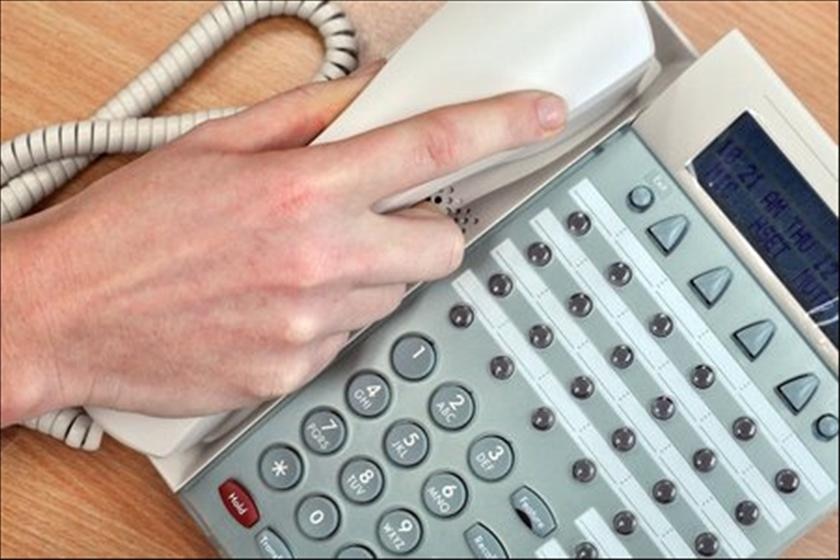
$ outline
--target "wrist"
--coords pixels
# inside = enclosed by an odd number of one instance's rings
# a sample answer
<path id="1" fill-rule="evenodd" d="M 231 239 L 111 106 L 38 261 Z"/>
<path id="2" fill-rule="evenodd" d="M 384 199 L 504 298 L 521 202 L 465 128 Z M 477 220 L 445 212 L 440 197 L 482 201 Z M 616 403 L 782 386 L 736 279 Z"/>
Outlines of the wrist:
<path id="1" fill-rule="evenodd" d="M 73 383 L 62 383 L 57 359 L 60 345 L 57 339 L 57 315 L 53 309 L 66 291 L 60 288 L 65 282 L 60 261 L 55 261 L 56 247 L 50 247 L 53 229 L 46 220 L 34 218 L 3 226 L 0 236 L 0 308 L 2 312 L 0 323 L 0 379 L 2 386 L 0 393 L 0 423 L 4 426 L 59 408 L 78 404 Z"/>

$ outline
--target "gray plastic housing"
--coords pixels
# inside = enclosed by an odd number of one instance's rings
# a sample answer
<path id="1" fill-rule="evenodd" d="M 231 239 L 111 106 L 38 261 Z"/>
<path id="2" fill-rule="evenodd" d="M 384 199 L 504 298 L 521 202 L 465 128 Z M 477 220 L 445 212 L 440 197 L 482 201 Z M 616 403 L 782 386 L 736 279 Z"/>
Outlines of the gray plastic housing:
<path id="1" fill-rule="evenodd" d="M 774 556 L 837 505 L 838 440 L 823 441 L 814 435 L 813 420 L 825 413 L 838 414 L 836 375 L 632 129 L 622 129 L 471 244 L 461 269 L 448 278 L 419 288 L 395 314 L 360 337 L 313 383 L 280 403 L 179 492 L 182 500 L 223 555 L 256 557 L 260 552 L 254 535 L 270 525 L 297 557 L 331 557 L 348 544 L 362 544 L 380 556 L 388 556 L 377 537 L 377 522 L 392 508 L 407 508 L 420 519 L 424 534 L 412 556 L 470 557 L 464 533 L 478 521 L 493 531 L 511 557 L 572 555 L 580 542 L 589 541 L 605 555 L 648 557 L 695 555 L 695 540 L 706 531 L 719 541 L 719 556 Z M 386 428 L 401 419 L 413 419 L 424 427 L 430 439 L 430 453 L 419 466 L 404 469 L 389 462 L 382 448 Z M 436 387 L 454 381 L 471 390 L 476 405 L 475 415 L 465 428 L 451 433 L 436 426 L 429 415 L 429 398 Z M 380 372 L 389 382 L 393 399 L 381 417 L 361 419 L 348 408 L 344 389 L 354 373 L 365 368 Z M 469 489 L 466 508 L 454 518 L 439 519 L 428 512 L 420 499 L 424 480 L 443 469 L 458 474 Z M 310 454 L 302 441 L 301 422 L 307 413 L 320 406 L 336 410 L 347 423 L 347 440 L 334 455 Z M 473 475 L 466 458 L 470 443 L 488 433 L 510 442 L 516 455 L 512 472 L 500 481 L 486 482 Z M 406 381 L 393 372 L 390 355 L 394 342 L 407 333 L 419 333 L 434 343 L 438 360 L 432 373 L 422 381 Z M 338 479 L 342 465 L 358 455 L 374 460 L 385 472 L 383 495 L 370 504 L 356 505 L 343 498 Z M 282 442 L 301 454 L 305 470 L 299 485 L 288 491 L 271 490 L 261 481 L 257 464 L 264 449 Z M 301 533 L 295 511 L 302 499 L 313 494 L 327 495 L 337 503 L 342 520 L 336 533 L 323 541 L 311 540 Z M 558 526 L 544 538 L 534 534 L 511 507 L 510 496 L 525 485 L 543 498 Z M 249 529 L 239 525 L 224 507 L 217 488 L 231 477 L 247 489 L 260 511 L 260 521 Z M 779 383 L 807 371 L 820 378 L 819 390 L 803 412 L 793 416 L 774 390 Z M 733 280 L 721 300 L 709 310 L 688 284 L 696 274 L 724 265 L 733 272 Z M 764 318 L 773 321 L 777 330 L 767 349 L 755 360 L 747 358 L 731 335 L 738 328 Z M 675 251 L 665 257 L 646 231 L 653 223 L 678 214 L 689 219 L 688 231 Z M 652 185 L 657 199 L 649 210 L 637 213 L 626 204 L 628 191 L 638 184 Z M 609 265 L 621 259 L 633 267 L 634 279 L 620 290 L 604 280 Z M 528 244 L 541 239 L 553 249 L 552 261 L 541 269 L 528 264 L 524 257 Z M 565 301 L 578 291 L 590 295 L 595 307 L 589 316 L 577 319 L 566 312 Z M 489 295 L 486 284 L 490 275 L 502 271 L 514 279 L 514 291 L 504 299 Z M 694 366 L 712 363 L 718 380 L 702 392 L 688 383 Z M 650 401 L 663 394 L 676 401 L 676 415 L 665 422 L 650 417 Z M 489 360 L 502 353 L 513 357 L 517 372 L 505 381 L 489 374 Z M 652 499 L 652 486 L 660 479 L 670 479 L 679 487 L 677 500 L 665 506 Z M 527 340 L 529 328 L 542 322 L 553 329 L 555 340 L 547 349 L 535 349 Z M 735 441 L 730 426 L 742 415 L 755 419 L 759 432 L 750 442 Z M 802 484 L 792 495 L 777 492 L 773 478 L 785 467 L 797 471 Z M 457 303 L 467 303 L 476 311 L 473 323 L 465 330 L 451 325 L 448 310 Z M 571 379 L 583 374 L 595 380 L 595 394 L 584 402 L 569 396 Z M 662 311 L 674 318 L 674 332 L 664 339 L 649 335 L 648 321 Z M 634 449 L 620 454 L 609 442 L 613 431 L 627 425 L 638 439 Z M 587 457 L 599 468 L 595 481 L 583 484 L 572 479 L 572 463 Z M 586 236 L 574 237 L 563 226 L 574 211 L 587 212 L 593 224 Z M 752 527 L 734 520 L 737 505 L 746 498 L 758 504 L 762 515 Z M 718 465 L 709 473 L 698 473 L 692 465 L 694 452 L 707 446 L 717 453 Z M 626 509 L 637 517 L 638 528 L 625 537 L 612 531 L 613 516 Z M 622 343 L 634 348 L 636 360 L 621 371 L 608 363 L 613 348 Z M 542 405 L 555 412 L 556 423 L 544 432 L 531 426 L 532 412 Z"/>

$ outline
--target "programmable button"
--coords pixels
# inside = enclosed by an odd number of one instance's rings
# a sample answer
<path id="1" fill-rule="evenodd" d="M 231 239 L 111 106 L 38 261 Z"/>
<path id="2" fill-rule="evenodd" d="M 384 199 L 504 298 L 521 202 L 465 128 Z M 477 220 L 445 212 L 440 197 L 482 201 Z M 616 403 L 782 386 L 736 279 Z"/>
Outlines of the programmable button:
<path id="1" fill-rule="evenodd" d="M 735 438 L 741 441 L 749 441 L 753 439 L 757 433 L 757 424 L 749 417 L 743 416 L 738 418 L 733 422 L 732 431 Z"/>
<path id="2" fill-rule="evenodd" d="M 446 518 L 454 516 L 461 512 L 466 504 L 467 498 L 467 487 L 461 478 L 451 472 L 435 473 L 427 479 L 423 487 L 423 502 L 428 511 L 437 517 Z"/>
<path id="3" fill-rule="evenodd" d="M 814 423 L 814 429 L 819 437 L 827 441 L 837 437 L 838 433 L 840 430 L 840 423 L 835 415 L 828 413 L 820 416 Z"/>
<path id="4" fill-rule="evenodd" d="M 650 208 L 653 205 L 655 198 L 653 191 L 648 187 L 644 185 L 640 185 L 633 188 L 628 194 L 628 204 L 634 211 L 643 212 Z"/>
<path id="5" fill-rule="evenodd" d="M 692 372 L 691 380 L 693 385 L 697 388 L 703 390 L 707 389 L 713 385 L 715 380 L 715 375 L 714 371 L 710 366 L 703 364 L 696 366 Z"/>
<path id="6" fill-rule="evenodd" d="M 298 525 L 302 533 L 311 539 L 320 540 L 328 538 L 334 534 L 340 523 L 340 513 L 335 503 L 325 496 L 317 495 L 305 498 L 298 507 L 296 516 Z"/>
<path id="7" fill-rule="evenodd" d="M 776 390 L 789 409 L 795 414 L 797 414 L 802 411 L 814 396 L 819 386 L 819 380 L 815 374 L 807 373 L 792 378 L 777 386 Z"/>
<path id="8" fill-rule="evenodd" d="M 280 490 L 287 490 L 294 487 L 300 481 L 303 470 L 301 459 L 297 452 L 283 445 L 269 447 L 262 455 L 259 464 L 261 478 L 266 485 L 273 489 Z"/>
<path id="9" fill-rule="evenodd" d="M 531 426 L 540 431 L 548 431 L 553 427 L 556 419 L 555 415 L 552 409 L 542 406 L 544 407 L 539 407 L 532 412 L 531 419 Z"/>
<path id="10" fill-rule="evenodd" d="M 782 469 L 775 475 L 775 484 L 777 489 L 784 494 L 790 494 L 794 492 L 798 489 L 800 482 L 799 475 L 794 471 L 790 469 Z"/>
<path id="11" fill-rule="evenodd" d="M 303 426 L 303 438 L 307 447 L 315 453 L 326 455 L 336 452 L 343 444 L 346 439 L 346 427 L 343 419 L 336 412 L 326 409 L 321 409 L 311 412 L 305 419 Z"/>
<path id="12" fill-rule="evenodd" d="M 757 522 L 760 516 L 760 510 L 757 504 L 749 500 L 744 500 L 737 505 L 735 511 L 735 517 L 738 522 L 743 525 L 748 526 L 752 525 Z"/>
<path id="13" fill-rule="evenodd" d="M 336 558 L 341 559 L 356 559 L 360 560 L 377 558 L 372 551 L 366 547 L 361 545 L 351 545 L 343 548 L 336 554 Z"/>
<path id="14" fill-rule="evenodd" d="M 551 345 L 554 339 L 553 331 L 547 325 L 539 324 L 534 326 L 529 330 L 528 337 L 531 343 L 535 348 L 544 349 Z"/>
<path id="15" fill-rule="evenodd" d="M 386 410 L 391 400 L 391 389 L 386 380 L 380 374 L 370 371 L 364 371 L 355 375 L 348 384 L 346 392 L 346 400 L 351 410 L 360 416 L 368 418 L 376 417 Z"/>
<path id="16" fill-rule="evenodd" d="M 511 471 L 514 461 L 513 450 L 508 442 L 497 436 L 484 436 L 473 442 L 470 446 L 468 454 L 469 467 L 476 476 L 486 481 L 497 481 L 503 478 Z"/>
<path id="17" fill-rule="evenodd" d="M 610 360 L 613 365 L 614 366 L 620 369 L 625 369 L 632 365 L 634 358 L 633 350 L 629 346 L 621 344 L 615 347 L 610 356 Z"/>
<path id="18" fill-rule="evenodd" d="M 712 471 L 715 467 L 717 463 L 717 459 L 715 454 L 711 449 L 703 448 L 695 452 L 692 459 L 695 469 L 701 472 L 706 473 Z"/>
<path id="19" fill-rule="evenodd" d="M 635 434 L 631 428 L 627 427 L 622 427 L 613 432 L 611 439 L 613 447 L 619 451 L 624 452 L 631 450 L 635 446 L 636 440 Z"/>
<path id="20" fill-rule="evenodd" d="M 717 554 L 719 547 L 719 542 L 717 538 L 713 533 L 705 532 L 697 536 L 695 540 L 695 550 L 700 556 L 707 557 L 715 556 Z"/>
<path id="21" fill-rule="evenodd" d="M 775 332 L 775 326 L 770 320 L 762 320 L 743 327 L 734 333 L 733 336 L 743 351 L 751 360 L 755 360 L 765 349 L 769 343 Z"/>
<path id="22" fill-rule="evenodd" d="M 491 276 L 488 281 L 488 288 L 491 294 L 498 297 L 505 297 L 510 294 L 513 288 L 513 281 L 509 276 L 503 273 L 496 273 Z"/>
<path id="23" fill-rule="evenodd" d="M 426 432 L 420 425 L 410 421 L 399 421 L 391 426 L 386 433 L 384 443 L 385 450 L 389 459 L 398 466 L 407 467 L 415 466 L 424 460 L 428 452 L 429 442 Z"/>
<path id="24" fill-rule="evenodd" d="M 529 488 L 523 486 L 514 492 L 510 498 L 512 506 L 523 523 L 537 536 L 541 538 L 545 537 L 551 533 L 556 529 L 556 521 L 551 511 L 542 498 Z"/>
<path id="25" fill-rule="evenodd" d="M 384 484 L 384 478 L 381 470 L 377 464 L 370 460 L 362 458 L 356 458 L 348 462 L 343 468 L 340 475 L 340 485 L 342 492 L 348 500 L 357 503 L 368 503 L 373 501 L 381 494 Z"/>
<path id="26" fill-rule="evenodd" d="M 647 231 L 654 240 L 665 255 L 672 253 L 684 238 L 689 226 L 689 220 L 683 215 L 675 215 L 660 221 L 649 227 Z"/>
<path id="27" fill-rule="evenodd" d="M 595 390 L 594 382 L 589 377 L 581 375 L 574 378 L 571 384 L 570 389 L 571 393 L 575 398 L 583 400 L 587 399 L 593 395 Z"/>
<path id="28" fill-rule="evenodd" d="M 491 530 L 482 524 L 476 523 L 469 528 L 464 534 L 465 539 L 470 550 L 474 558 L 483 559 L 505 559 L 509 557 L 502 543 Z"/>
<path id="29" fill-rule="evenodd" d="M 449 318 L 452 325 L 460 329 L 466 329 L 471 325 L 474 319 L 474 312 L 470 306 L 465 304 L 456 304 L 449 310 Z"/>
<path id="30" fill-rule="evenodd" d="M 613 518 L 613 527 L 616 533 L 625 536 L 634 533 L 638 525 L 637 517 L 632 512 L 624 510 L 617 513 Z"/>
<path id="31" fill-rule="evenodd" d="M 225 507 L 233 518 L 239 523 L 248 529 L 259 521 L 260 515 L 255 504 L 247 490 L 234 479 L 229 479 L 220 485 L 218 489 L 220 497 Z"/>
<path id="32" fill-rule="evenodd" d="M 572 469 L 572 474 L 574 479 L 579 482 L 587 483 L 593 481 L 597 473 L 597 468 L 594 462 L 586 458 L 575 460 Z"/>
<path id="33" fill-rule="evenodd" d="M 628 284 L 632 279 L 633 274 L 630 266 L 623 262 L 616 262 L 611 264 L 607 272 L 607 277 L 610 283 L 617 287 L 622 287 Z"/>
<path id="34" fill-rule="evenodd" d="M 731 270 L 726 267 L 719 267 L 707 271 L 694 277 L 690 282 L 691 286 L 695 290 L 707 307 L 711 307 L 715 305 L 722 296 L 730 284 L 733 276 Z"/>
<path id="35" fill-rule="evenodd" d="M 379 539 L 383 547 L 391 553 L 400 555 L 409 553 L 419 545 L 423 532 L 420 522 L 416 516 L 407 510 L 399 509 L 386 513 L 380 520 L 377 531 Z"/>
<path id="36" fill-rule="evenodd" d="M 594 559 L 599 557 L 599 553 L 597 547 L 589 541 L 585 541 L 576 545 L 574 549 L 574 558 L 581 559 Z"/>
<path id="37" fill-rule="evenodd" d="M 530 263 L 535 266 L 542 267 L 546 266 L 551 261 L 552 255 L 551 249 L 545 244 L 541 242 L 534 242 L 527 248 L 526 255 Z"/>
<path id="38" fill-rule="evenodd" d="M 489 369 L 492 376 L 497 379 L 501 380 L 505 380 L 511 377 L 515 371 L 515 365 L 512 359 L 505 355 L 499 355 L 492 358 L 489 364 Z"/>
<path id="39" fill-rule="evenodd" d="M 270 528 L 265 528 L 257 534 L 255 538 L 261 557 L 268 559 L 292 559 L 293 555 L 284 540 Z"/>
<path id="40" fill-rule="evenodd" d="M 678 491 L 676 485 L 671 481 L 667 479 L 661 479 L 654 484 L 652 491 L 652 495 L 657 502 L 661 504 L 668 504 L 673 502 L 676 500 Z"/>
<path id="41" fill-rule="evenodd" d="M 423 379 L 431 373 L 436 363 L 436 352 L 433 344 L 425 338 L 417 335 L 406 335 L 396 342 L 392 350 L 391 357 L 391 363 L 397 374 L 408 380 L 415 381 Z"/>
<path id="42" fill-rule="evenodd" d="M 436 424 L 445 430 L 457 430 L 466 426 L 473 417 L 475 407 L 473 398 L 470 392 L 462 386 L 454 384 L 444 384 L 435 390 L 430 400 L 429 407 L 431 417 Z"/>

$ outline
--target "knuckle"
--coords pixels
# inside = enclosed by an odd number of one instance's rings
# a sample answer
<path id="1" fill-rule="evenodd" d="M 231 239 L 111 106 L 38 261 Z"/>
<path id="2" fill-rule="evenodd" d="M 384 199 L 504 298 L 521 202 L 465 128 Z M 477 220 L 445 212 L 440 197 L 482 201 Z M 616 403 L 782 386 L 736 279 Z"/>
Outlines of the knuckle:
<path id="1" fill-rule="evenodd" d="M 268 201 L 266 206 L 270 220 L 278 220 L 300 222 L 310 220 L 324 203 L 322 190 L 318 188 L 316 184 L 302 173 L 294 172 L 282 172 L 275 174 L 270 172 L 265 180 L 265 186 L 268 192 L 264 198 Z"/>
<path id="2" fill-rule="evenodd" d="M 316 338 L 318 325 L 315 317 L 311 314 L 299 311 L 287 314 L 283 317 L 279 333 L 282 341 L 288 345 L 295 346 L 302 346 L 311 342 Z"/>
<path id="3" fill-rule="evenodd" d="M 428 117 L 428 122 L 421 134 L 418 157 L 422 163 L 430 164 L 434 169 L 448 169 L 458 164 L 465 141 L 461 130 L 456 121 L 444 114 L 438 113 Z"/>

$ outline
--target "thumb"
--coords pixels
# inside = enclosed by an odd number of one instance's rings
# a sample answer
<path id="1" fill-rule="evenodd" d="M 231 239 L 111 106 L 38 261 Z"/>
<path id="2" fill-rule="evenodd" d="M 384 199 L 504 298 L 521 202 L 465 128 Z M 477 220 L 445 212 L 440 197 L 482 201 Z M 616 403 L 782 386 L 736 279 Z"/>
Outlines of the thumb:
<path id="1" fill-rule="evenodd" d="M 384 64 L 384 58 L 369 63 L 355 73 L 342 79 L 308 84 L 265 100 L 235 115 L 216 121 L 213 131 L 215 141 L 222 141 L 229 150 L 254 152 L 301 147 L 309 143 L 347 107 L 366 86 Z"/>

